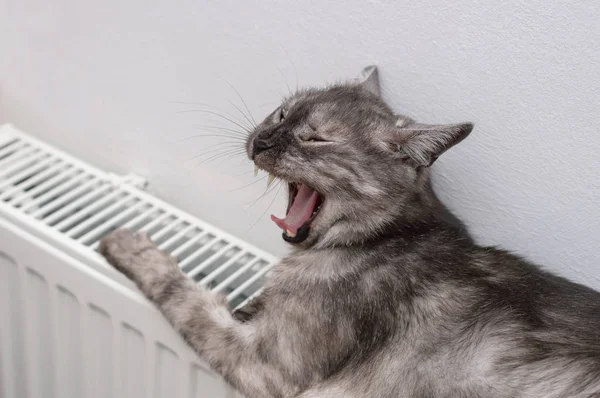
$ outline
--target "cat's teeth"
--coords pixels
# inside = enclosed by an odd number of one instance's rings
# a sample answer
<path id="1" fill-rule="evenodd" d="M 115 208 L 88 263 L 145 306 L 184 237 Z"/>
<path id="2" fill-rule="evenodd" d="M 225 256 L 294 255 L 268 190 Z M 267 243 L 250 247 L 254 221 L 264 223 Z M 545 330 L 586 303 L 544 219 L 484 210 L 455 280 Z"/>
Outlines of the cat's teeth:
<path id="1" fill-rule="evenodd" d="M 297 235 L 291 231 L 286 229 L 286 233 L 289 237 L 293 238 Z"/>
<path id="2" fill-rule="evenodd" d="M 256 164 L 254 167 L 254 177 L 256 177 L 257 176 L 259 171 L 259 168 Z"/>
<path id="3" fill-rule="evenodd" d="M 275 176 L 271 174 L 268 175 L 267 187 L 271 186 L 271 185 L 273 182 L 275 178 Z"/>

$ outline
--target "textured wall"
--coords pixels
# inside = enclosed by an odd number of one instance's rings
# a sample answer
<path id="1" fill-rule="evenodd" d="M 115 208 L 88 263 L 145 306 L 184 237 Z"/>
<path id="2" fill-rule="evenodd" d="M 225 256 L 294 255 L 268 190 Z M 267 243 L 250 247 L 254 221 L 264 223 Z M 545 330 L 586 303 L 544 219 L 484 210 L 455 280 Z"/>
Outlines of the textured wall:
<path id="1" fill-rule="evenodd" d="M 317 1 L 288 2 L 266 1 L 80 1 L 0 0 L 0 121 L 10 121 L 102 167 L 121 172 L 134 171 L 149 177 L 154 192 L 209 221 L 278 254 L 285 252 L 276 227 L 263 214 L 273 200 L 273 193 L 247 208 L 263 191 L 265 181 L 239 189 L 253 180 L 250 167 L 241 155 L 220 163 L 199 164 L 192 158 L 213 143 L 201 138 L 182 139 L 202 131 L 199 125 L 226 125 L 223 120 L 206 113 L 181 111 L 201 107 L 176 102 L 204 103 L 230 113 L 238 112 L 226 100 L 239 101 L 224 79 L 238 89 L 257 118 L 273 106 L 288 88 L 354 76 L 365 64 L 379 64 L 385 98 L 398 110 L 427 122 L 475 121 L 477 127 L 471 137 L 436 163 L 434 181 L 439 193 L 452 209 L 466 221 L 481 242 L 509 248 L 570 277 L 600 288 L 600 131 L 600 23 L 600 2 L 565 2 L 531 1 L 473 2 L 468 0 L 415 2 L 353 0 L 340 3 Z M 282 194 L 272 205 L 272 211 L 282 212 L 284 199 Z"/>

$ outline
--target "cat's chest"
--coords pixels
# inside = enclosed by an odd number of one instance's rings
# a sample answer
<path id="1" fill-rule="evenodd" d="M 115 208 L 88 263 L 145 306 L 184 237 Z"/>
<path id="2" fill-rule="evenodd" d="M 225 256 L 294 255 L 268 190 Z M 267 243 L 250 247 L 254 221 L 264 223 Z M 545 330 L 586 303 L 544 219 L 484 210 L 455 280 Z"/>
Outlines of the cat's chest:
<path id="1" fill-rule="evenodd" d="M 453 323 L 457 316 L 463 313 L 469 301 L 464 299 L 473 294 L 468 286 L 459 287 L 454 282 L 441 279 L 435 280 L 421 277 L 403 262 L 412 260 L 411 253 L 390 257 L 365 252 L 357 254 L 337 251 L 319 251 L 302 253 L 284 258 L 273 270 L 265 285 L 265 291 L 270 300 L 275 301 L 277 306 L 285 302 L 292 306 L 318 306 L 352 311 L 348 318 L 366 313 L 401 326 L 408 333 L 414 333 L 414 336 L 422 336 L 424 329 L 434 341 L 444 333 L 444 325 Z"/>
<path id="2" fill-rule="evenodd" d="M 312 286 L 316 287 L 324 284 L 332 288 L 340 283 L 348 283 L 352 281 L 358 282 L 362 275 L 362 271 L 368 267 L 369 263 L 368 259 L 363 255 L 357 255 L 339 250 L 332 250 L 330 251 L 310 251 L 298 253 L 285 258 L 275 267 L 270 276 L 267 285 L 273 288 L 288 286 Z"/>

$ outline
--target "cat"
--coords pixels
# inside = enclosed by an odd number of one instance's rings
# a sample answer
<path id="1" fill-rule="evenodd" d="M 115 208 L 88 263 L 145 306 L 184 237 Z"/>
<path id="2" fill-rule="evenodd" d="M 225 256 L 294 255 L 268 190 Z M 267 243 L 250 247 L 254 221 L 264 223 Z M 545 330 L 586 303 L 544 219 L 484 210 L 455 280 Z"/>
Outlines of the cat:
<path id="1" fill-rule="evenodd" d="M 366 68 L 362 79 L 320 88 L 301 90 L 290 96 L 246 137 L 247 155 L 255 165 L 287 183 L 290 197 L 285 218 L 272 217 L 292 251 L 271 272 L 261 296 L 233 315 L 224 298 L 198 286 L 181 272 L 175 259 L 157 249 L 147 235 L 118 229 L 103 240 L 99 251 L 119 270 L 132 279 L 204 361 L 248 398 L 283 397 L 365 397 L 374 398 L 419 397 L 600 397 L 600 293 L 548 272 L 515 255 L 496 248 L 477 246 L 462 224 L 451 217 L 431 189 L 429 172 L 437 157 L 470 135 L 473 124 L 427 125 L 394 113 L 380 97 L 376 67 Z"/>

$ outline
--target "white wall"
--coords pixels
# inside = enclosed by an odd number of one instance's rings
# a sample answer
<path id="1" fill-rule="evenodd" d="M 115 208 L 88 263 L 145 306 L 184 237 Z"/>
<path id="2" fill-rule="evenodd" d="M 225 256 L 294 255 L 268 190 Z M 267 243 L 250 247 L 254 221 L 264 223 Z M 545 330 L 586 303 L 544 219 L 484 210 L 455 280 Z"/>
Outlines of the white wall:
<path id="1" fill-rule="evenodd" d="M 256 118 L 262 117 L 297 80 L 300 85 L 316 84 L 353 76 L 364 66 L 375 62 L 380 68 L 385 98 L 397 109 L 427 122 L 475 121 L 476 129 L 468 140 L 441 158 L 435 167 L 435 185 L 442 198 L 466 221 L 480 241 L 514 250 L 567 276 L 600 288 L 600 47 L 600 1 L 549 2 L 543 0 L 487 2 L 433 0 L 428 2 L 400 1 L 270 1 L 84 1 L 0 0 L 0 122 L 12 122 L 99 166 L 121 172 L 133 171 L 148 177 L 156 194 L 215 224 L 276 253 L 285 252 L 278 230 L 263 213 L 272 201 L 272 194 L 246 211 L 245 205 L 261 195 L 265 181 L 231 192 L 253 181 L 250 163 L 244 163 L 244 156 L 197 166 L 189 158 L 207 149 L 208 139 L 181 139 L 202 132 L 196 125 L 225 123 L 204 113 L 179 113 L 196 106 L 174 103 L 184 101 L 210 104 L 221 111 L 236 112 L 226 100 L 240 102 L 222 78 L 234 85 L 244 97 Z M 283 194 L 271 208 L 283 212 Z"/>

